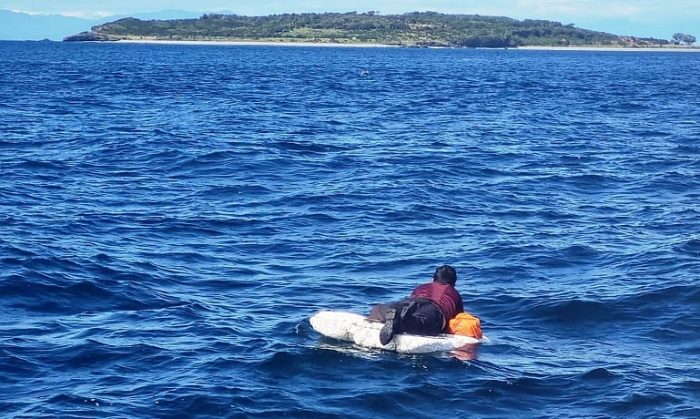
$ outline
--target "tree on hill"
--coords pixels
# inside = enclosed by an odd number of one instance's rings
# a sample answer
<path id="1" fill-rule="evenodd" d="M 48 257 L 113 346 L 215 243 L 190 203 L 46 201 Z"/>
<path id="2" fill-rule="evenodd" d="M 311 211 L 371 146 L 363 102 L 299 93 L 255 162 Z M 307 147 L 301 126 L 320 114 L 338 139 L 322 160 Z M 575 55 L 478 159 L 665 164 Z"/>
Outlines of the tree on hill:
<path id="1" fill-rule="evenodd" d="M 692 35 L 688 34 L 680 33 L 675 33 L 672 38 L 672 42 L 676 45 L 682 45 L 680 44 L 685 43 L 689 46 L 695 43 L 696 41 L 696 37 Z"/>

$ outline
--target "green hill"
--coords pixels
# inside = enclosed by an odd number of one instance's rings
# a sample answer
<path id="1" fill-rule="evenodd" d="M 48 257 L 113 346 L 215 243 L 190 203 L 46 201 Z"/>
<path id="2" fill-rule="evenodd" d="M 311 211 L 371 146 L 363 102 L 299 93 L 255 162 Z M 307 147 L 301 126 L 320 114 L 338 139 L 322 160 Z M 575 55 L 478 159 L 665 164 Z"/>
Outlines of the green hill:
<path id="1" fill-rule="evenodd" d="M 430 12 L 416 12 L 398 15 L 382 15 L 372 12 L 354 13 L 321 13 L 288 14 L 265 16 L 249 16 L 206 14 L 197 19 L 159 20 L 143 21 L 132 17 L 93 27 L 91 31 L 68 37 L 65 41 L 146 40 L 226 41 L 245 41 L 345 43 L 370 43 L 409 46 L 485 47 L 498 48 L 524 46 L 656 46 L 668 44 L 666 40 L 626 37 L 583 29 L 546 20 L 517 20 L 505 17 L 494 17 L 475 15 L 453 15 Z"/>

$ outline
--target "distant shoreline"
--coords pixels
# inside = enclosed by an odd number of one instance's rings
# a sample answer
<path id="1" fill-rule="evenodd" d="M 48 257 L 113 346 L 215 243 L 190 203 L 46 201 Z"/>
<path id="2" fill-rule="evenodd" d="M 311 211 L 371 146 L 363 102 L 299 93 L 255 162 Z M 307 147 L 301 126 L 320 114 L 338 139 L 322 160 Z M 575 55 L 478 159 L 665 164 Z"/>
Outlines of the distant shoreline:
<path id="1" fill-rule="evenodd" d="M 138 44 L 173 45 L 198 45 L 221 46 L 256 46 L 309 47 L 344 47 L 367 48 L 399 48 L 403 47 L 412 48 L 423 48 L 419 47 L 372 43 L 341 43 L 300 41 L 296 42 L 284 41 L 248 41 L 244 40 L 238 41 L 194 40 L 193 41 L 181 40 L 127 39 L 107 42 Z M 583 51 L 608 52 L 700 52 L 700 48 L 696 47 L 691 48 L 675 47 L 619 47 L 575 46 L 520 46 L 507 49 L 520 50 L 545 51 Z M 427 47 L 430 48 L 452 48 L 450 47 Z M 490 49 L 501 49 L 499 48 L 487 48 Z"/>
<path id="2" fill-rule="evenodd" d="M 309 42 L 301 41 L 297 42 L 281 41 L 213 41 L 197 40 L 193 41 L 177 40 L 139 40 L 125 39 L 112 42 L 117 43 L 148 44 L 173 45 L 203 45 L 226 46 L 283 46 L 306 47 L 346 47 L 369 48 L 397 48 L 401 46 L 395 45 L 368 43 L 341 43 L 319 42 Z"/>
<path id="3" fill-rule="evenodd" d="M 679 47 L 616 47 L 578 46 L 568 47 L 546 46 L 521 46 L 513 49 L 526 50 L 551 51 L 586 51 L 609 52 L 700 52 L 700 48 L 694 47 L 691 48 Z"/>

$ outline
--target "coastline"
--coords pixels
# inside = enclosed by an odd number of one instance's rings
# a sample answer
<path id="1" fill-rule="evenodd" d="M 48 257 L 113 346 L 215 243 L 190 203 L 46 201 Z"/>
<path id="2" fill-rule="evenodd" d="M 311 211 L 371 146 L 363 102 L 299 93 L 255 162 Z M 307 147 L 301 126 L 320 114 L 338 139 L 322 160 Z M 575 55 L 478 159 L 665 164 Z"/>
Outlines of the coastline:
<path id="1" fill-rule="evenodd" d="M 120 39 L 112 42 L 116 43 L 170 45 L 191 45 L 214 46 L 269 46 L 292 47 L 338 47 L 361 48 L 399 48 L 403 47 L 412 48 L 451 48 L 449 47 L 428 47 L 405 45 L 397 45 L 373 43 L 351 43 L 329 42 L 297 41 L 281 41 L 227 40 L 168 40 L 146 39 Z M 661 52 L 684 53 L 700 53 L 700 48 L 696 47 L 689 48 L 679 47 L 625 47 L 569 46 L 562 47 L 556 46 L 519 46 L 506 49 L 530 51 L 579 51 L 602 52 Z M 507 48 L 492 48 L 496 49 L 505 49 Z"/>
<path id="2" fill-rule="evenodd" d="M 140 39 L 138 40 L 128 39 L 113 41 L 115 43 L 148 44 L 165 45 L 182 45 L 225 46 L 256 46 L 309 47 L 345 47 L 368 48 L 397 48 L 402 46 L 397 45 L 366 43 L 347 43 L 315 42 L 301 41 L 297 42 L 281 41 L 226 41 L 204 40 L 184 41 L 186 40 L 158 40 Z"/>
<path id="3" fill-rule="evenodd" d="M 575 46 L 560 47 L 556 46 L 521 46 L 512 49 L 522 50 L 545 51 L 582 51 L 605 52 L 700 52 L 700 48 L 695 47 L 691 48 L 677 47 L 619 47 Z"/>

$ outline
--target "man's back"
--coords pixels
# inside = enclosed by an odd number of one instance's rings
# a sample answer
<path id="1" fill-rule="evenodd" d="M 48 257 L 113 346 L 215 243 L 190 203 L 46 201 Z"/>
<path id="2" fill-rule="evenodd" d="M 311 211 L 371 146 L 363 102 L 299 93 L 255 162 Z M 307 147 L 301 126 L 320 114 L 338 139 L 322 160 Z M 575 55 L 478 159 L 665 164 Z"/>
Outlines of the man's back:
<path id="1" fill-rule="evenodd" d="M 411 294 L 411 298 L 422 298 L 427 299 L 435 303 L 440 309 L 446 322 L 455 317 L 458 313 L 463 312 L 463 302 L 461 297 L 455 288 L 448 284 L 443 283 L 436 281 L 424 284 L 415 288 Z"/>

